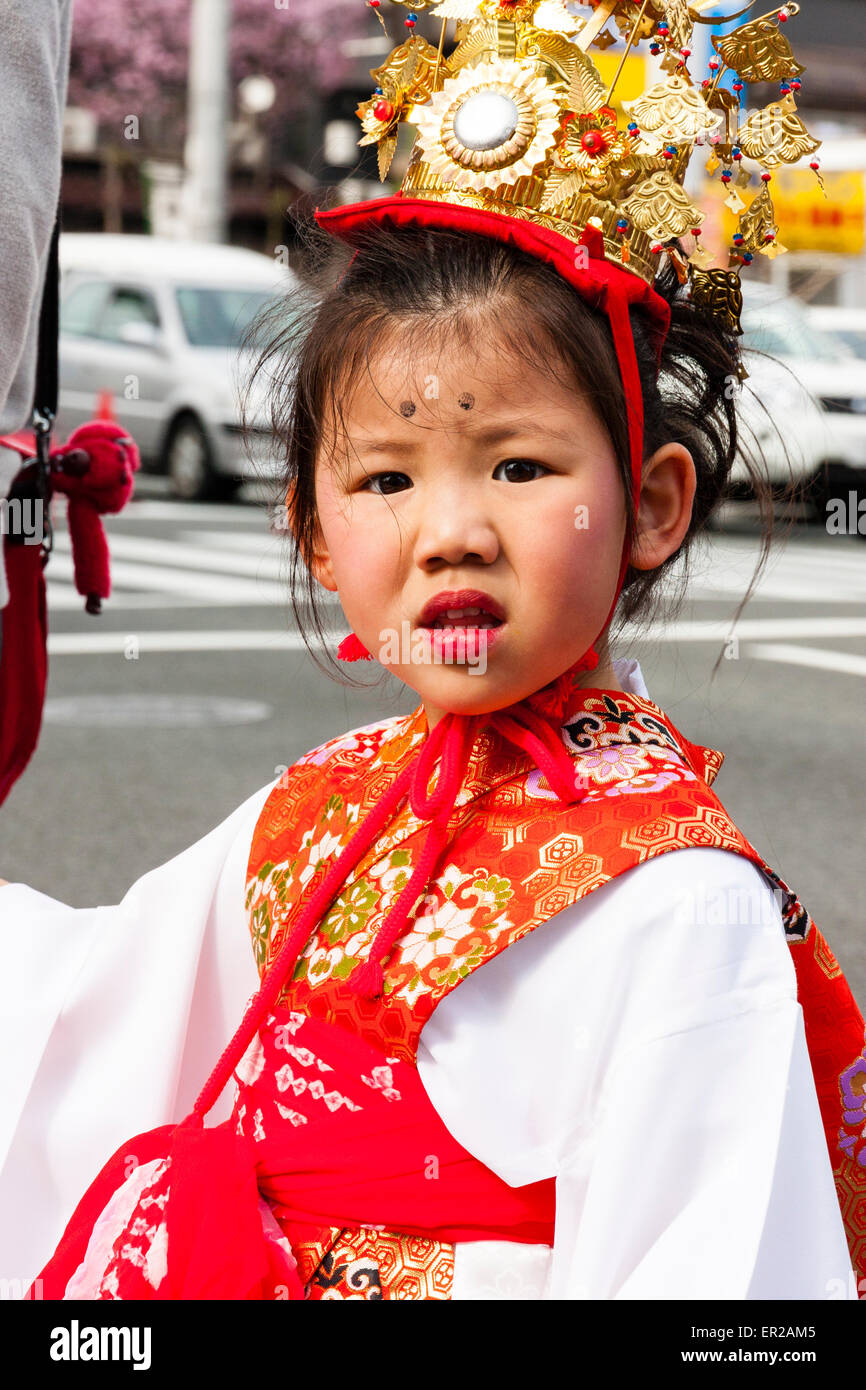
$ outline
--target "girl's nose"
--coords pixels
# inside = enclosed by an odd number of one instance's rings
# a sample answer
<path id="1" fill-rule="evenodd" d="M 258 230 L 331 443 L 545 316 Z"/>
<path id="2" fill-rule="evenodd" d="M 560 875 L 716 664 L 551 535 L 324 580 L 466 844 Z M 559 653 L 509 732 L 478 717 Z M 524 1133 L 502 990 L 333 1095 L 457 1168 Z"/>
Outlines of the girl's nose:
<path id="1" fill-rule="evenodd" d="M 418 527 L 414 549 L 415 564 L 425 569 L 445 565 L 456 566 L 468 560 L 489 564 L 497 558 L 500 549 L 498 536 L 490 519 L 481 514 L 467 502 L 458 497 L 450 500 L 440 499 L 425 502 Z"/>

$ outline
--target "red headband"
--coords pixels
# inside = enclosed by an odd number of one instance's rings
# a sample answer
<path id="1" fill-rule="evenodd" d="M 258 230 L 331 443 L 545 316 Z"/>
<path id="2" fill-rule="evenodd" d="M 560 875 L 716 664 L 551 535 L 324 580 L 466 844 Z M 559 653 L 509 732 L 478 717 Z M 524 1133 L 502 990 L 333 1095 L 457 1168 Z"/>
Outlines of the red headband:
<path id="1" fill-rule="evenodd" d="M 605 259 L 602 231 L 590 225 L 582 232 L 578 244 L 530 220 L 520 220 L 498 212 L 421 198 L 405 197 L 399 192 L 381 199 L 315 211 L 316 221 L 334 236 L 354 246 L 367 225 L 389 222 L 396 226 L 412 225 L 467 231 L 513 244 L 553 266 L 587 303 L 605 313 L 611 329 L 626 401 L 633 503 L 636 511 L 639 499 L 643 457 L 643 397 L 629 314 L 630 306 L 637 306 L 645 316 L 659 361 L 672 316 L 669 304 L 636 274 Z M 601 631 L 607 627 L 618 600 L 628 563 L 628 546 L 624 544 L 618 582 L 611 607 Z M 586 655 L 595 657 L 587 669 L 593 669 L 598 660 L 593 645 Z"/>

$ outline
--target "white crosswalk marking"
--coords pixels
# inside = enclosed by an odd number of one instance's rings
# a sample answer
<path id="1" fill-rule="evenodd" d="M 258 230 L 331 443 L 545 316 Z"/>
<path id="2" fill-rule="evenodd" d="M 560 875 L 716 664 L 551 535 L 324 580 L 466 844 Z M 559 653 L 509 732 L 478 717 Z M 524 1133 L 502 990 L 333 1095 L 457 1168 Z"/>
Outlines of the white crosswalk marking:
<path id="1" fill-rule="evenodd" d="M 273 652 L 302 650 L 305 645 L 302 634 L 295 632 L 248 628 L 243 630 L 195 630 L 145 631 L 133 634 L 142 653 L 162 651 L 225 651 L 240 650 Z M 787 619 L 745 620 L 735 630 L 738 638 L 749 644 L 755 639 L 769 639 L 762 643 L 744 646 L 744 653 L 771 659 L 767 654 L 777 649 L 781 654 L 775 659 L 788 661 L 792 652 L 800 653 L 807 649 L 779 642 L 774 649 L 772 640 L 783 638 L 822 639 L 865 637 L 866 618 Z M 721 648 L 731 633 L 727 622 L 691 622 L 685 621 L 627 630 L 621 635 L 624 645 L 636 641 L 668 644 L 703 643 Z M 121 632 L 88 631 L 49 635 L 48 649 L 51 656 L 104 653 L 122 653 L 129 636 Z M 842 653 L 833 669 L 846 670 L 853 674 L 862 674 L 861 658 L 849 659 Z M 825 652 L 812 663 L 797 658 L 797 663 L 827 666 L 830 653 Z M 328 641 L 335 647 L 345 632 L 341 631 Z"/>
<path id="2" fill-rule="evenodd" d="M 268 605 L 285 604 L 286 588 L 279 584 L 231 575 L 226 577 L 219 574 L 214 563 L 195 568 L 185 568 L 181 565 L 135 563 L 117 557 L 123 548 L 114 546 L 111 564 L 112 591 L 128 589 L 170 593 L 180 603 L 191 599 L 209 605 Z M 72 556 L 58 551 L 52 562 L 55 584 L 58 579 L 74 580 Z"/>
<path id="3" fill-rule="evenodd" d="M 830 546 L 800 541 L 779 547 L 770 557 L 754 594 L 762 599 L 796 603 L 866 603 L 866 547 L 861 539 L 838 536 Z M 729 536 L 714 536 L 708 548 L 694 558 L 687 593 L 689 598 L 699 600 L 741 599 L 748 589 L 757 560 L 757 542 Z"/>
<path id="4" fill-rule="evenodd" d="M 271 531 L 265 509 L 143 501 L 123 515 L 122 526 L 113 527 L 109 519 L 113 610 L 207 606 L 286 609 L 289 605 L 290 541 L 284 533 Z M 861 538 L 842 536 L 824 544 L 796 532 L 773 551 L 753 597 L 792 605 L 859 604 L 866 602 L 866 549 Z M 751 582 L 758 551 L 756 537 L 713 533 L 694 551 L 686 599 L 736 606 Z M 84 601 L 75 589 L 69 537 L 58 515 L 54 552 L 46 572 L 50 610 L 81 610 Z M 165 534 L 153 534 L 156 523 L 185 523 Z M 338 607 L 337 597 L 323 590 L 320 595 L 323 606 Z"/>
<path id="5" fill-rule="evenodd" d="M 165 564 L 198 570 L 211 569 L 217 572 L 278 581 L 283 577 L 285 562 L 281 560 L 269 537 L 253 534 L 242 536 L 214 533 L 214 542 L 208 546 L 200 536 L 185 532 L 181 540 L 156 539 L 144 536 L 113 536 L 111 542 L 111 553 L 123 559 L 150 561 L 158 565 Z"/>
<path id="6" fill-rule="evenodd" d="M 260 531 L 232 532 L 183 530 L 176 539 L 113 532 L 110 537 L 112 593 L 109 601 L 113 609 L 177 606 L 287 607 L 288 601 L 289 550 L 286 541 L 269 533 L 263 524 Z M 59 610 L 79 609 L 84 601 L 76 591 L 69 533 L 58 530 L 47 574 L 49 607 Z M 322 602 L 334 603 L 333 596 L 323 591 Z"/>
<path id="7" fill-rule="evenodd" d="M 199 530 L 184 529 L 176 533 L 183 544 L 198 547 L 214 547 L 218 549 L 257 555 L 264 554 L 281 558 L 289 555 L 289 542 L 285 536 L 266 532 L 263 527 L 262 531 L 236 530 L 232 531 L 203 529 Z"/>

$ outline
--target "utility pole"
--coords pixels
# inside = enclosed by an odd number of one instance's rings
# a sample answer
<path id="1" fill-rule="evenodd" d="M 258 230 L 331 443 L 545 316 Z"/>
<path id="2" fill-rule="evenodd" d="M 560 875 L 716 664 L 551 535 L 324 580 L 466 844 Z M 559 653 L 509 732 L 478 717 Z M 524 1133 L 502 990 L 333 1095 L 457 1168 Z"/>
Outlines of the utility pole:
<path id="1" fill-rule="evenodd" d="M 188 78 L 188 130 L 185 151 L 184 219 L 187 237 L 208 242 L 223 242 L 226 238 L 228 89 L 229 77 L 228 46 L 231 0 L 193 0 L 191 12 Z"/>

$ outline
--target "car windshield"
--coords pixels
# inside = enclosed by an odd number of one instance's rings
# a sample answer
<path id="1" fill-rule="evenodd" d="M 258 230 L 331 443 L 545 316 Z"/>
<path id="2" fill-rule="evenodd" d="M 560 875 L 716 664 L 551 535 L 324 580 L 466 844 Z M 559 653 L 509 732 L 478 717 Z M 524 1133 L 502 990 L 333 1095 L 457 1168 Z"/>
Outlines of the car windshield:
<path id="1" fill-rule="evenodd" d="M 837 328 L 833 330 L 835 336 L 839 338 L 861 358 L 866 358 L 866 328 L 861 329 L 849 328 Z"/>
<path id="2" fill-rule="evenodd" d="M 258 288 L 177 287 L 175 293 L 186 336 L 191 346 L 234 349 L 239 346 L 247 329 L 256 315 L 273 297 L 273 292 Z"/>
<path id="3" fill-rule="evenodd" d="M 745 304 L 742 316 L 743 348 L 758 350 L 777 357 L 786 357 L 807 360 L 832 361 L 851 360 L 854 355 L 850 347 L 835 336 L 814 326 L 805 312 L 799 309 L 795 303 L 789 300 L 784 302 Z"/>

